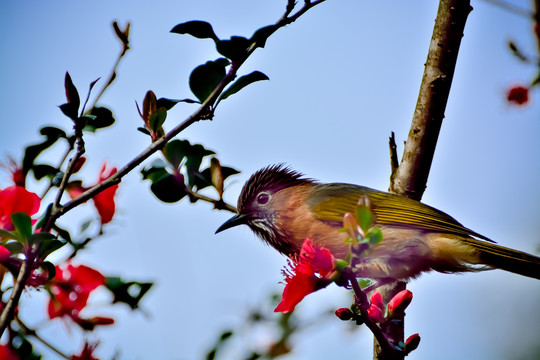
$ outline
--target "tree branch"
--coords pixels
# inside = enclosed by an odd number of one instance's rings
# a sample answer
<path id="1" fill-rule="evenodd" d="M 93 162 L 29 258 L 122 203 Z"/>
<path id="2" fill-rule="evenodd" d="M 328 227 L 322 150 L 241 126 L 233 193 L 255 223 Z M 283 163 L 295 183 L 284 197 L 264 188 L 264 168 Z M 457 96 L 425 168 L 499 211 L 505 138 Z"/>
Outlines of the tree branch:
<path id="1" fill-rule="evenodd" d="M 421 199 L 426 187 L 428 177 L 445 111 L 465 25 L 468 15 L 472 9 L 469 0 L 441 0 L 438 10 L 416 107 L 400 165 L 392 174 L 389 191 L 417 200 Z M 396 343 L 404 340 L 404 315 L 390 325 L 387 334 Z M 392 291 L 382 291 L 383 297 L 387 300 L 406 288 L 406 282 L 398 282 Z M 380 358 L 375 350 L 373 359 Z M 377 350 L 377 341 L 375 340 L 374 349 Z"/>

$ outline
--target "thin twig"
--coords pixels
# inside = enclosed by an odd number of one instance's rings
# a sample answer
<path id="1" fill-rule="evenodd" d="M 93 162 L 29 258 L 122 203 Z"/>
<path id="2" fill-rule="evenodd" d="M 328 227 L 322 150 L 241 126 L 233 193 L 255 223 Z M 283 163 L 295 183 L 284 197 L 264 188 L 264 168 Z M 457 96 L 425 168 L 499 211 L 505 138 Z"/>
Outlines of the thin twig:
<path id="1" fill-rule="evenodd" d="M 61 351 L 53 345 L 44 339 L 39 336 L 35 330 L 29 328 L 19 317 L 20 316 L 15 316 L 15 320 L 16 320 L 19 326 L 24 333 L 25 335 L 34 337 L 37 340 L 64 359 L 69 359 L 72 358 Z"/>

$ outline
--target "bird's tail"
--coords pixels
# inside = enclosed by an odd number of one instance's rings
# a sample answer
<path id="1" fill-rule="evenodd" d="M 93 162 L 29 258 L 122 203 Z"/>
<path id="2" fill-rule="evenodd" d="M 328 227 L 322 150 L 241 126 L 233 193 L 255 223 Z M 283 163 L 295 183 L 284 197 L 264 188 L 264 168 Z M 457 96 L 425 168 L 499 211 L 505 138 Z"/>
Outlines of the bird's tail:
<path id="1" fill-rule="evenodd" d="M 476 239 L 469 238 L 463 240 L 469 245 L 473 247 L 479 252 L 479 256 L 481 263 L 493 267 L 536 279 L 540 279 L 540 257 L 539 257 L 523 252 L 504 247 L 496 244 Z"/>

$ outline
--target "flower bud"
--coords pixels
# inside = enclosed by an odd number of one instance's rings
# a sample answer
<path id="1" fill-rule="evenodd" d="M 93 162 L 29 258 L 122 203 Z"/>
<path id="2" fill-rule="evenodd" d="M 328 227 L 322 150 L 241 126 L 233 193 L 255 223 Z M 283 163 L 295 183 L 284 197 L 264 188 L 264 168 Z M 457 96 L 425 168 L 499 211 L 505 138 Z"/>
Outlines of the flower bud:
<path id="1" fill-rule="evenodd" d="M 421 339 L 418 333 L 417 333 L 408 337 L 405 343 L 405 346 L 404 351 L 408 354 L 414 350 L 418 347 Z"/>
<path id="2" fill-rule="evenodd" d="M 372 304 L 367 310 L 368 316 L 372 321 L 379 324 L 383 322 L 384 320 L 384 315 L 381 309 L 375 305 Z"/>
<path id="3" fill-rule="evenodd" d="M 377 306 L 382 311 L 384 311 L 385 307 L 384 301 L 382 296 L 378 291 L 377 293 L 376 291 L 371 294 L 370 301 L 371 305 Z"/>
<path id="4" fill-rule="evenodd" d="M 388 315 L 391 317 L 396 314 L 403 314 L 406 308 L 408 307 L 412 300 L 413 295 L 411 291 L 407 290 L 401 291 L 392 298 L 388 304 Z"/>
<path id="5" fill-rule="evenodd" d="M 340 320 L 347 321 L 352 319 L 354 314 L 353 313 L 349 308 L 340 308 L 336 310 L 335 309 L 335 314 Z"/>

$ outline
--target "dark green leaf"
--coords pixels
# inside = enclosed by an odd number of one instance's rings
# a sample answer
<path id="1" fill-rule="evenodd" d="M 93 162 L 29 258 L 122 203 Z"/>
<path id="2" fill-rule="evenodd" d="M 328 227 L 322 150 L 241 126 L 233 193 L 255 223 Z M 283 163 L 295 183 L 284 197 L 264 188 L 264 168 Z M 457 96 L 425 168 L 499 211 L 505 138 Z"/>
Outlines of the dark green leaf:
<path id="1" fill-rule="evenodd" d="M 16 230 L 20 236 L 21 240 L 28 244 L 28 240 L 32 234 L 32 226 L 31 219 L 29 215 L 23 212 L 19 212 L 11 214 L 11 220 Z"/>
<path id="2" fill-rule="evenodd" d="M 202 21 L 190 21 L 188 22 L 182 23 L 175 26 L 170 32 L 180 34 L 188 34 L 198 38 L 208 38 L 212 39 L 216 42 L 220 40 L 214 32 L 212 27 L 209 23 Z"/>
<path id="3" fill-rule="evenodd" d="M 233 175 L 238 174 L 241 172 L 235 169 L 230 167 L 222 166 L 222 171 L 223 177 L 224 179 L 228 178 L 228 177 Z"/>
<path id="4" fill-rule="evenodd" d="M 164 161 L 160 159 L 155 159 L 149 167 L 146 167 L 141 170 L 141 174 L 143 175 L 143 180 L 150 180 L 153 182 L 157 180 L 161 177 L 167 174 L 169 174 L 166 169 L 167 165 Z"/>
<path id="5" fill-rule="evenodd" d="M 381 229 L 377 227 L 374 227 L 370 228 L 367 234 L 367 238 L 370 244 L 372 245 L 376 245 L 380 243 L 383 239 L 383 235 Z"/>
<path id="6" fill-rule="evenodd" d="M 132 310 L 137 309 L 140 301 L 143 297 L 150 289 L 154 284 L 149 282 L 150 283 L 134 282 L 135 281 L 128 282 L 124 282 L 121 278 L 117 277 L 107 277 L 106 279 L 105 286 L 113 293 L 114 297 L 113 303 L 122 302 L 128 304 Z"/>
<path id="7" fill-rule="evenodd" d="M 181 163 L 184 158 L 189 152 L 190 147 L 191 147 L 190 143 L 186 140 L 180 140 L 176 139 L 169 142 L 164 148 L 164 155 L 169 163 L 177 170 Z"/>
<path id="8" fill-rule="evenodd" d="M 265 27 L 264 27 L 257 30 L 253 35 L 250 40 L 251 42 L 256 44 L 256 48 L 261 47 L 259 48 L 264 48 L 264 47 L 269 36 L 273 34 L 278 28 L 278 26 L 274 25 L 270 25 Z"/>
<path id="9" fill-rule="evenodd" d="M 191 173 L 193 179 L 191 184 L 190 182 L 190 186 L 195 188 L 198 190 L 200 190 L 212 185 L 211 178 L 210 168 L 208 168 L 200 172 L 196 171 Z"/>
<path id="10" fill-rule="evenodd" d="M 67 138 L 66 133 L 62 130 L 58 128 L 47 126 L 40 130 L 41 135 L 46 137 L 45 141 L 41 143 L 29 146 L 25 150 L 22 169 L 24 174 L 27 174 L 32 167 L 35 160 L 40 153 L 51 146 L 60 138 Z"/>
<path id="11" fill-rule="evenodd" d="M 250 45 L 250 41 L 244 37 L 234 36 L 229 40 L 222 40 L 217 42 L 216 45 L 217 50 L 220 54 L 233 61 L 237 61 L 242 62 L 247 56 L 247 51 Z"/>
<path id="12" fill-rule="evenodd" d="M 24 251 L 24 247 L 23 246 L 20 242 L 16 241 L 11 241 L 4 245 L 10 252 L 12 254 L 22 253 Z"/>
<path id="13" fill-rule="evenodd" d="M 113 125 L 115 121 L 112 111 L 107 108 L 103 107 L 95 107 L 91 109 L 90 114 L 92 117 L 88 116 L 88 118 L 86 126 L 89 128 L 98 129 L 107 127 Z M 85 130 L 89 130 L 86 127 Z"/>
<path id="14" fill-rule="evenodd" d="M 72 239 L 70 234 L 69 231 L 65 230 L 66 229 L 61 228 L 55 224 L 53 227 L 54 231 L 56 231 L 60 237 L 70 243 L 72 243 Z"/>
<path id="15" fill-rule="evenodd" d="M 65 91 L 66 95 L 67 103 L 60 106 L 60 108 L 64 114 L 73 120 L 76 120 L 78 116 L 78 109 L 80 105 L 80 99 L 78 91 L 74 85 L 68 72 L 66 72 L 65 79 Z"/>
<path id="16" fill-rule="evenodd" d="M 137 130 L 146 135 L 151 136 L 151 135 L 148 129 L 142 127 L 138 127 Z"/>
<path id="17" fill-rule="evenodd" d="M 44 261 L 41 265 L 41 269 L 42 267 L 46 272 L 48 276 L 48 279 L 46 280 L 50 280 L 54 278 L 56 273 L 56 270 L 55 265 L 48 261 Z M 42 257 L 43 260 L 46 257 Z"/>
<path id="18" fill-rule="evenodd" d="M 50 165 L 44 164 L 33 165 L 32 170 L 36 179 L 40 180 L 45 177 L 48 177 L 52 179 L 59 171 L 58 169 Z"/>
<path id="19" fill-rule="evenodd" d="M 157 108 L 162 108 L 162 107 L 168 110 L 172 109 L 176 104 L 180 102 L 191 103 L 199 103 L 201 102 L 190 99 L 183 99 L 179 100 L 173 99 L 163 98 L 159 98 L 156 104 Z"/>
<path id="20" fill-rule="evenodd" d="M 189 81 L 190 88 L 193 93 L 199 100 L 202 103 L 209 97 L 226 75 L 225 65 L 223 61 L 210 61 L 203 65 L 199 66 L 192 71 Z"/>
<path id="21" fill-rule="evenodd" d="M 45 212 L 41 217 L 37 223 L 36 225 L 36 229 L 38 229 L 42 228 L 45 223 L 45 222 L 50 215 L 52 210 L 52 203 L 48 205 Z"/>
<path id="22" fill-rule="evenodd" d="M 187 195 L 186 188 L 184 181 L 184 176 L 179 173 L 173 174 L 175 175 L 169 174 L 165 175 L 153 182 L 150 188 L 157 198 L 162 201 L 168 203 L 172 203 L 176 202 L 180 200 Z"/>
<path id="23" fill-rule="evenodd" d="M 52 253 L 57 250 L 64 246 L 68 242 L 62 241 L 54 238 L 51 240 L 47 241 L 43 243 L 40 249 L 39 256 L 42 259 L 44 259 Z"/>
<path id="24" fill-rule="evenodd" d="M 270 80 L 267 76 L 261 72 L 255 71 L 249 74 L 248 74 L 241 77 L 237 80 L 223 92 L 218 101 L 225 100 L 225 99 L 241 90 L 243 88 L 252 83 L 263 80 Z"/>

